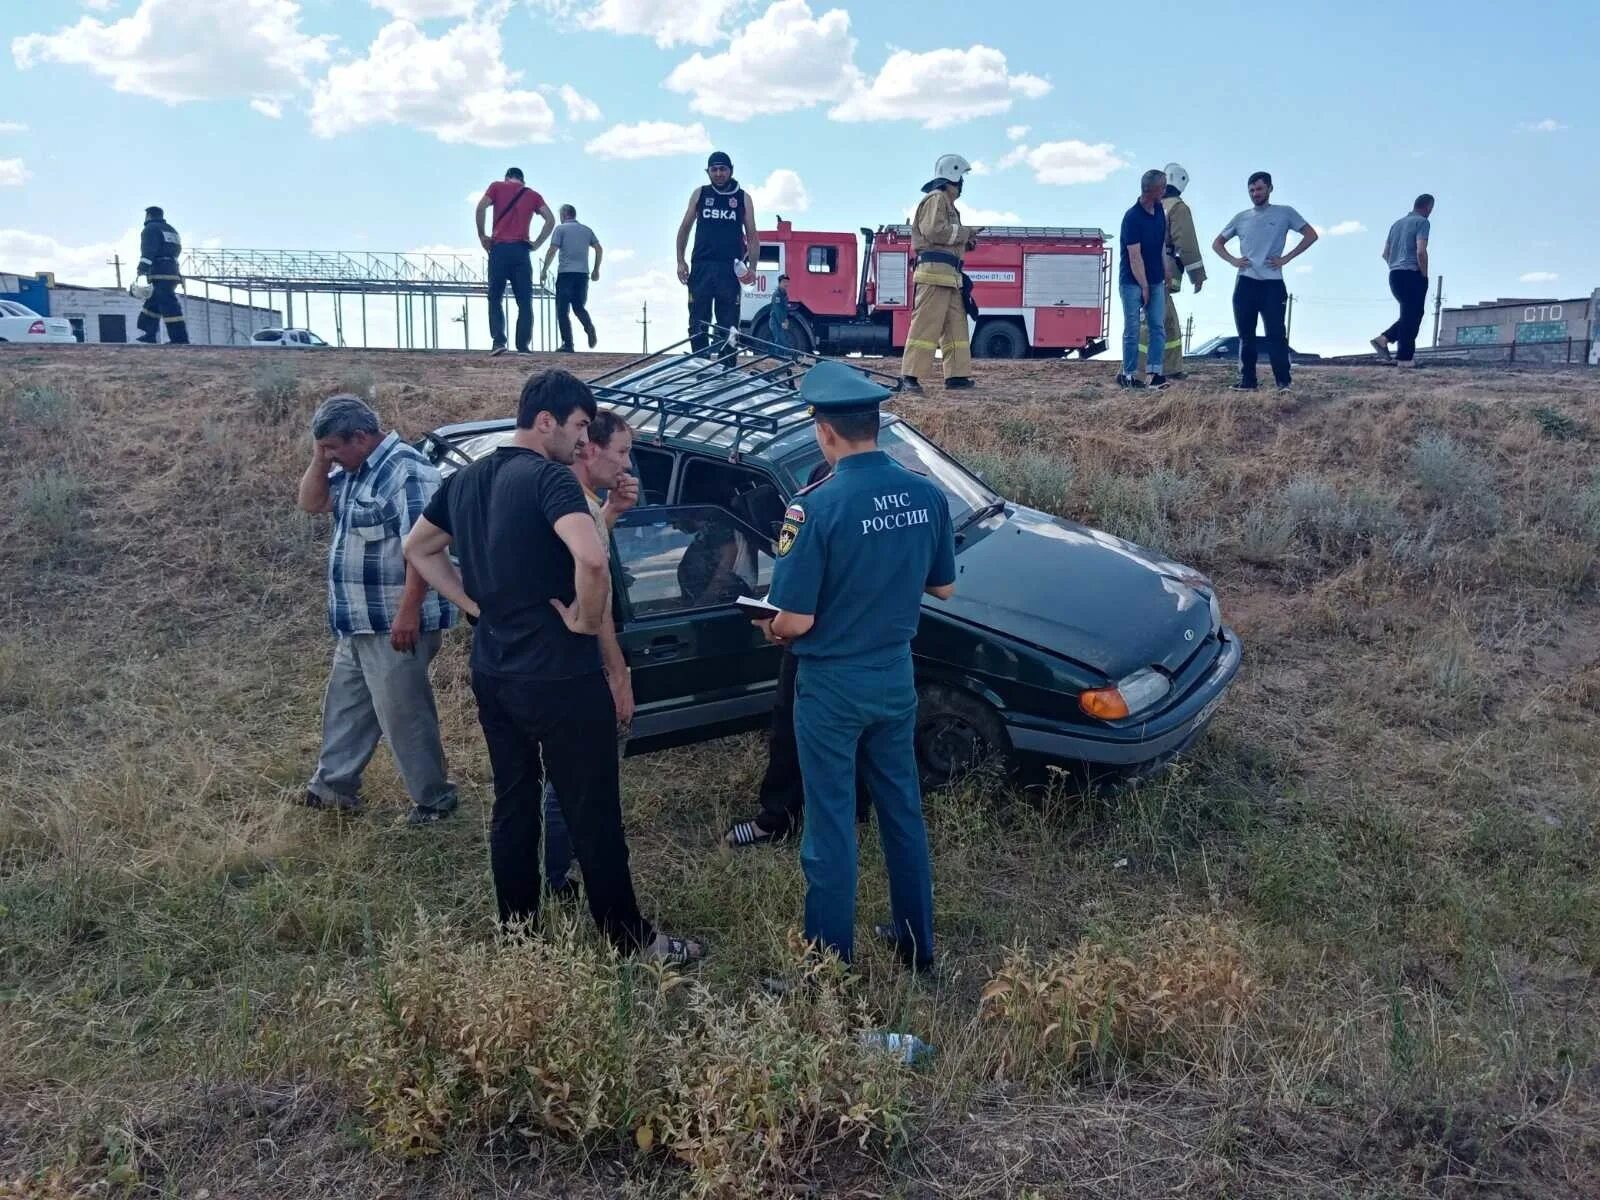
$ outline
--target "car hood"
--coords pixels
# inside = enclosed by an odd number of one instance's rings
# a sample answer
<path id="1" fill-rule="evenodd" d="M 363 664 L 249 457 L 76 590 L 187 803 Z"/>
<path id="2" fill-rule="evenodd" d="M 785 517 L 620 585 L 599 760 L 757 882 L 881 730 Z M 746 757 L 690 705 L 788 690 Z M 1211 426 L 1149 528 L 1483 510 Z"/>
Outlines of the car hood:
<path id="1" fill-rule="evenodd" d="M 956 593 L 948 602 L 930 601 L 932 607 L 1071 659 L 1114 679 L 1153 665 L 1175 673 L 1212 629 L 1209 595 L 1184 581 L 1197 579 L 1197 572 L 1113 535 L 1021 506 L 1008 506 L 1005 516 L 992 518 L 959 549 Z"/>

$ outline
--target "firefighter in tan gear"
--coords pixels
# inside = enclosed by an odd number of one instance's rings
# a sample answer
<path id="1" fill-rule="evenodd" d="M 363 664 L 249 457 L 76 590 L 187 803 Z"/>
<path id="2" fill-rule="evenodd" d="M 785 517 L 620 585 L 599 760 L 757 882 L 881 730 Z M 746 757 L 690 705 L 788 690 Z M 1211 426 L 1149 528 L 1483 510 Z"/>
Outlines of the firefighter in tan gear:
<path id="1" fill-rule="evenodd" d="M 1165 253 L 1168 259 L 1168 285 L 1165 327 L 1165 345 L 1160 373 L 1169 379 L 1182 378 L 1183 339 L 1174 297 L 1181 287 L 1183 275 L 1187 273 L 1193 283 L 1195 294 L 1199 293 L 1206 277 L 1201 251 L 1191 211 L 1182 194 L 1189 182 L 1188 172 L 1178 163 L 1169 163 L 1166 168 L 1168 184 L 1162 203 L 1167 216 L 1168 232 Z M 1139 368 L 1143 369 L 1148 347 L 1148 326 L 1141 329 L 1139 348 Z"/>
<path id="2" fill-rule="evenodd" d="M 916 257 L 914 309 L 902 361 L 902 386 L 909 391 L 921 391 L 920 379 L 932 370 L 935 350 L 942 348 L 945 388 L 971 388 L 969 332 L 962 291 L 962 259 L 974 246 L 980 229 L 963 225 L 954 201 L 962 194 L 964 176 L 971 171 L 970 162 L 958 155 L 943 155 L 936 164 L 934 177 L 921 187 L 926 196 L 918 205 L 911 226 L 912 246 Z"/>

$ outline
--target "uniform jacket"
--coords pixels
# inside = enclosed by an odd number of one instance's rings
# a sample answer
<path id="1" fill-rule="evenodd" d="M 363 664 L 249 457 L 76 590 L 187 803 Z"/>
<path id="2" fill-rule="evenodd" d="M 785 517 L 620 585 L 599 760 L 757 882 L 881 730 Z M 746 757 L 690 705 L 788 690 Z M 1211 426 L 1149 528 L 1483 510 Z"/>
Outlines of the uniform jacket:
<path id="1" fill-rule="evenodd" d="M 1166 252 L 1170 268 L 1167 272 L 1169 290 L 1175 293 L 1181 290 L 1183 273 L 1187 272 L 1195 283 L 1203 283 L 1207 277 L 1190 207 L 1170 186 L 1163 200 L 1168 226 Z"/>
<path id="2" fill-rule="evenodd" d="M 181 240 L 176 230 L 164 220 L 146 220 L 141 235 L 141 256 L 138 267 L 152 282 L 159 279 L 181 279 L 178 260 L 182 252 Z"/>
<path id="3" fill-rule="evenodd" d="M 923 262 L 920 256 L 924 250 L 933 250 L 963 258 L 973 231 L 961 223 L 959 211 L 943 189 L 935 189 L 924 197 L 917 207 L 912 224 L 912 250 L 919 255 L 913 278 L 915 283 L 960 288 L 962 283 L 960 266 L 943 263 Z"/>

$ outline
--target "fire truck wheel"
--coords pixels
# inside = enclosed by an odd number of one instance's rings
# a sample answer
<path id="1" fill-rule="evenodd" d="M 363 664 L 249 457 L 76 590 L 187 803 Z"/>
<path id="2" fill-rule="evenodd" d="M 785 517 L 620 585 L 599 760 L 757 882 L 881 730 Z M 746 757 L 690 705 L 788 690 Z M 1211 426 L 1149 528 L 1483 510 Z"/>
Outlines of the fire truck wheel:
<path id="1" fill-rule="evenodd" d="M 1026 336 L 1021 328 L 1011 322 L 1000 320 L 993 320 L 984 324 L 977 332 L 973 347 L 974 356 L 981 358 L 1016 359 L 1024 357 L 1027 352 Z"/>

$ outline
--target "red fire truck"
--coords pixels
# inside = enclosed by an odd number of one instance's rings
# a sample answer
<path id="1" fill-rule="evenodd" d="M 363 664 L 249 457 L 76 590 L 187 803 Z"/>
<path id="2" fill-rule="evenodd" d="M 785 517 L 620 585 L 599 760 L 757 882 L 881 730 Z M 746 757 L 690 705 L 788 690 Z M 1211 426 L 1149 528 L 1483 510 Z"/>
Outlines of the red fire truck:
<path id="1" fill-rule="evenodd" d="M 856 236 L 848 233 L 799 231 L 780 217 L 775 231 L 762 232 L 756 280 L 743 289 L 741 328 L 755 338 L 769 338 L 767 310 L 779 273 L 789 274 L 790 327 L 787 338 L 793 349 L 824 354 L 897 354 L 904 348 L 912 312 L 914 258 L 908 224 L 861 229 L 860 254 Z M 1057 356 L 1071 350 L 1086 358 L 1105 350 L 1109 327 L 1110 258 L 1104 231 L 1092 228 L 1014 226 L 987 228 L 964 263 L 981 314 L 972 329 L 972 350 L 975 357 Z"/>

